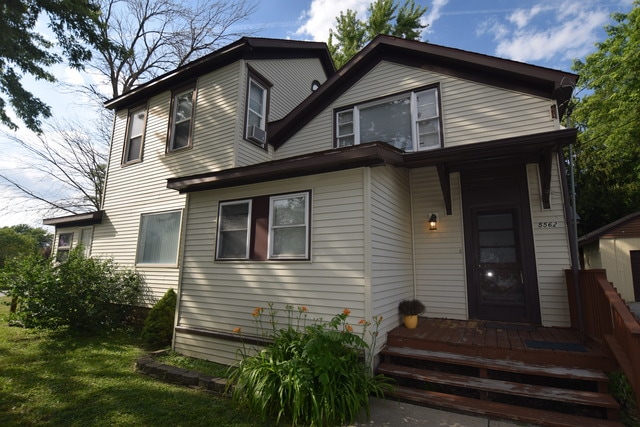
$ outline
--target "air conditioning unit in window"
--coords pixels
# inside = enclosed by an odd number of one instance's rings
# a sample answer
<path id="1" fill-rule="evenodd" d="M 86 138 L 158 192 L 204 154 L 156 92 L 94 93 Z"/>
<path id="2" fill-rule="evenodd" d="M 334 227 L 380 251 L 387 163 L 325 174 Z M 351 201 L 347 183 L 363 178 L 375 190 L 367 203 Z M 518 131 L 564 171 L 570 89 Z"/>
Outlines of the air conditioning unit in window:
<path id="1" fill-rule="evenodd" d="M 262 129 L 257 126 L 253 125 L 249 127 L 248 138 L 248 139 L 252 140 L 262 145 L 264 145 L 266 140 L 266 134 L 265 130 Z"/>

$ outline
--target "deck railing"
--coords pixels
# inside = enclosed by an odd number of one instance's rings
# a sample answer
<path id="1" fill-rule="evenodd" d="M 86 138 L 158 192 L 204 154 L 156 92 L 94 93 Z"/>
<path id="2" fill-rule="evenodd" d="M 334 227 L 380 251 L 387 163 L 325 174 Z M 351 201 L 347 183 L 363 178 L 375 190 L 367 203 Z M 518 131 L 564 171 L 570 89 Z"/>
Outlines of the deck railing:
<path id="1" fill-rule="evenodd" d="M 574 285 L 573 274 L 572 270 L 566 270 L 566 277 L 568 286 L 572 326 L 580 329 L 579 320 L 581 316 L 583 320 L 582 332 L 588 337 L 608 347 L 612 353 L 634 389 L 639 406 L 640 404 L 640 325 L 611 283 L 607 279 L 605 270 L 582 270 L 578 272 L 579 292 L 578 291 L 582 305 L 581 315 L 576 303 L 576 289 Z"/>

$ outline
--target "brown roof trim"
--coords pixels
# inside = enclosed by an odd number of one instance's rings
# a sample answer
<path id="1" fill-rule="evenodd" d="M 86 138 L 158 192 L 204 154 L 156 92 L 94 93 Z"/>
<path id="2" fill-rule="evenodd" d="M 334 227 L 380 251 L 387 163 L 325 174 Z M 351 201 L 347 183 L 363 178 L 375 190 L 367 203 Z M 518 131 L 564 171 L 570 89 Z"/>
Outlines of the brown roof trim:
<path id="1" fill-rule="evenodd" d="M 431 166 L 436 166 L 440 164 L 447 164 L 452 173 L 467 167 L 476 165 L 480 162 L 495 161 L 505 158 L 520 158 L 524 161 L 538 161 L 541 154 L 549 148 L 554 149 L 576 142 L 577 129 L 571 128 L 553 131 L 483 142 L 465 144 L 436 150 L 404 154 L 404 166 L 408 168 Z"/>
<path id="2" fill-rule="evenodd" d="M 66 227 L 85 226 L 89 225 L 100 224 L 103 217 L 104 211 L 100 210 L 100 211 L 78 214 L 68 216 L 44 219 L 43 220 L 43 225 L 50 225 L 58 227 Z"/>
<path id="3" fill-rule="evenodd" d="M 248 37 L 244 37 L 209 54 L 184 65 L 173 71 L 164 74 L 126 93 L 105 102 L 105 107 L 114 110 L 123 108 L 141 102 L 158 93 L 183 83 L 185 80 L 192 79 L 242 59 L 257 59 L 318 58 L 322 65 L 327 76 L 334 75 L 335 69 L 329 52 L 325 43 L 316 42 Z"/>
<path id="4" fill-rule="evenodd" d="M 388 164 L 408 168 L 446 165 L 450 172 L 473 166 L 480 162 L 495 161 L 502 159 L 513 159 L 538 162 L 544 150 L 553 149 L 575 142 L 577 132 L 574 128 L 518 137 L 463 145 L 435 150 L 407 154 L 383 142 L 375 142 L 312 153 L 248 166 L 184 177 L 167 179 L 167 187 L 183 193 L 237 186 L 362 167 L 370 167 Z"/>
<path id="5" fill-rule="evenodd" d="M 385 60 L 430 70 L 471 80 L 558 100 L 561 116 L 564 112 L 566 104 L 570 98 L 578 78 L 575 74 L 457 49 L 384 35 L 379 35 L 323 84 L 310 96 L 283 119 L 268 124 L 269 143 L 277 149 L 321 111 L 329 105 L 381 61 Z"/>
<path id="6" fill-rule="evenodd" d="M 231 187 L 236 186 L 336 171 L 367 166 L 375 166 L 387 164 L 402 165 L 402 152 L 386 143 L 375 142 L 360 145 L 335 149 L 242 167 L 186 177 L 168 179 L 167 188 L 178 190 L 180 193 Z"/>
<path id="7" fill-rule="evenodd" d="M 584 235 L 578 239 L 579 246 L 583 246 L 592 243 L 596 241 L 601 237 L 609 233 L 615 229 L 623 225 L 640 217 L 640 211 L 637 211 L 608 224 L 598 229 Z"/>

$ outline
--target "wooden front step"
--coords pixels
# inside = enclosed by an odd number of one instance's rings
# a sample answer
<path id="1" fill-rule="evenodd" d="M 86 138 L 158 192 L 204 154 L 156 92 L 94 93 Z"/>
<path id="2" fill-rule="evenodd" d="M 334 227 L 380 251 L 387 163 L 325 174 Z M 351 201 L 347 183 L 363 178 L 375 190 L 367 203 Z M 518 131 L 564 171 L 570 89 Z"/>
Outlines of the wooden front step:
<path id="1" fill-rule="evenodd" d="M 468 412 L 485 416 L 491 418 L 509 419 L 518 422 L 555 427 L 623 427 L 620 422 L 579 416 L 511 405 L 497 402 L 485 401 L 454 395 L 405 387 L 397 387 L 394 393 L 395 396 L 401 399 L 430 406 L 464 412 Z"/>
<path id="2" fill-rule="evenodd" d="M 445 352 L 387 346 L 381 351 L 382 363 L 377 367 L 377 372 L 396 379 L 400 386 L 397 393 L 398 397 L 421 403 L 519 421 L 555 426 L 580 425 L 588 426 L 593 425 L 621 425 L 616 422 L 619 404 L 607 393 L 608 377 L 602 372 L 597 370 L 540 364 L 531 364 L 520 361 L 471 356 Z M 442 395 L 449 397 L 442 401 Z"/>

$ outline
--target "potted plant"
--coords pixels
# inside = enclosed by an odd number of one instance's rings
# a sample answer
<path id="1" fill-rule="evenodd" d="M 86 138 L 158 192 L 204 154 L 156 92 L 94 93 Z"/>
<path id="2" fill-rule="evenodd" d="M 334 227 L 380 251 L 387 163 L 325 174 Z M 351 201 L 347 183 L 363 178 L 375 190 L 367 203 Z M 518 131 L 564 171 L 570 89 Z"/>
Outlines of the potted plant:
<path id="1" fill-rule="evenodd" d="M 412 299 L 408 300 L 404 300 L 399 303 L 399 309 L 400 313 L 404 316 L 404 321 L 405 327 L 411 329 L 416 328 L 418 321 L 418 316 L 425 311 L 425 307 L 422 302 L 416 299 Z"/>

